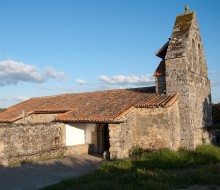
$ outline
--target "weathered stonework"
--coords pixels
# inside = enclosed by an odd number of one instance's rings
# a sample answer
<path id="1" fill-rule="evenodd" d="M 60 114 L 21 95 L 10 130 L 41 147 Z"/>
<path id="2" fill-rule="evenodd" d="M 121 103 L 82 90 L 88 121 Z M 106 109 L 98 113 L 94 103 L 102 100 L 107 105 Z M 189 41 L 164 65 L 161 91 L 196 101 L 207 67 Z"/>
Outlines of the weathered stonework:
<path id="1" fill-rule="evenodd" d="M 179 112 L 178 103 L 177 101 L 172 107 L 164 108 L 138 108 L 136 111 L 136 121 L 137 121 L 135 129 L 136 129 L 136 145 L 137 147 L 141 147 L 144 149 L 152 149 L 169 148 L 173 150 L 177 150 L 180 146 L 179 142 L 180 136 L 180 127 L 179 118 L 177 114 Z"/>
<path id="2" fill-rule="evenodd" d="M 136 124 L 135 111 L 136 110 L 133 110 L 125 115 L 122 119 L 126 120 L 125 121 L 124 123 L 116 124 L 109 124 L 109 128 L 110 146 L 110 158 L 113 159 L 119 159 L 129 157 L 129 153 L 132 148 L 134 147 L 135 137 L 135 133 L 134 128 Z"/>
<path id="3" fill-rule="evenodd" d="M 64 147 L 63 154 L 64 156 L 75 155 L 81 155 L 88 154 L 89 146 L 88 144 L 79 144 L 81 145 L 77 145 Z"/>
<path id="4" fill-rule="evenodd" d="M 39 114 L 32 114 L 24 116 L 23 118 L 18 120 L 15 122 L 13 123 L 48 123 L 54 120 L 55 118 L 58 114 L 44 114 L 46 113 L 42 114 L 43 113 Z"/>
<path id="5" fill-rule="evenodd" d="M 178 100 L 171 107 L 163 108 L 136 108 L 129 113 L 124 116 L 125 122 L 120 124 L 109 124 L 110 144 L 110 155 L 111 159 L 119 159 L 128 157 L 130 152 L 133 148 L 138 147 L 145 149 L 150 149 L 169 148 L 173 150 L 177 150 L 180 146 L 180 130 L 179 109 Z"/>
<path id="6" fill-rule="evenodd" d="M 0 125 L 0 143 L 3 147 L 0 152 L 0 155 L 4 155 L 4 158 L 10 159 L 16 157 L 30 156 L 39 154 L 43 154 L 48 151 L 62 147 L 65 145 L 65 140 L 64 136 L 65 132 L 64 128 L 64 124 L 60 123 L 43 123 L 39 124 L 16 124 Z"/>
<path id="7" fill-rule="evenodd" d="M 166 75 L 166 94 L 172 94 L 178 92 L 181 94 L 179 102 L 180 109 L 181 129 L 180 131 L 181 135 L 181 146 L 186 148 L 193 149 L 198 145 L 203 143 L 204 141 L 209 142 L 212 140 L 212 132 L 206 128 L 212 126 L 210 83 L 207 72 L 207 66 L 199 30 L 196 18 L 195 12 L 189 12 L 177 17 L 169 44 L 165 59 Z"/>
<path id="8" fill-rule="evenodd" d="M 65 124 L 61 123 L 51 123 L 23 124 L 0 124 L 0 165 L 7 165 L 11 163 L 14 163 L 22 161 L 26 161 L 37 160 L 47 158 L 51 158 L 62 155 L 65 156 L 71 155 L 88 154 L 88 145 L 86 144 L 70 146 L 65 146 Z"/>

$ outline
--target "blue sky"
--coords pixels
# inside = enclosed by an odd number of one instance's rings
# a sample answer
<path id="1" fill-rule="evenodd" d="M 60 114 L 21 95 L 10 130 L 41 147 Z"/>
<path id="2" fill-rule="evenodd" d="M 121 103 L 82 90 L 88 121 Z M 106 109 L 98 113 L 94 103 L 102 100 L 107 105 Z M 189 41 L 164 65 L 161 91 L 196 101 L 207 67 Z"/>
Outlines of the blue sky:
<path id="1" fill-rule="evenodd" d="M 171 35 L 174 22 L 177 15 L 184 12 L 184 5 L 188 4 L 190 9 L 196 11 L 206 56 L 209 72 L 209 77 L 212 83 L 212 99 L 214 103 L 220 102 L 220 56 L 219 52 L 220 36 L 220 0 L 214 0 L 139 0 L 20 0 L 0 0 L 0 21 L 1 25 L 0 40 L 0 107 L 7 107 L 31 97 L 53 95 L 67 93 L 142 86 L 150 86 L 154 84 L 153 73 L 160 61 L 155 55 L 156 51 L 166 42 Z"/>

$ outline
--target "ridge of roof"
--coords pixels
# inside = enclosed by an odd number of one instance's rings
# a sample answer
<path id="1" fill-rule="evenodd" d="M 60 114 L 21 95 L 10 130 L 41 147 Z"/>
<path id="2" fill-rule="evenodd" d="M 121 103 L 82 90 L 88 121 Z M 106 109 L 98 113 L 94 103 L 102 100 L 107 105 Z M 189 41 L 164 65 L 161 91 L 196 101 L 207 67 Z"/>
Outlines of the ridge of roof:
<path id="1" fill-rule="evenodd" d="M 165 58 L 169 43 L 169 41 L 168 41 L 154 54 L 158 57 L 164 59 Z"/>
<path id="2" fill-rule="evenodd" d="M 149 86 L 147 87 L 142 87 L 130 88 L 126 88 L 110 89 L 104 90 L 90 91 L 82 92 L 68 93 L 53 95 L 49 96 L 35 97 L 30 98 L 22 102 L 20 103 L 22 103 L 29 100 L 34 99 L 41 99 L 54 98 L 62 96 L 68 96 L 80 94 L 85 94 L 100 93 L 104 92 L 117 91 L 127 90 L 131 90 L 135 92 L 135 91 L 139 92 L 137 91 L 143 91 L 143 89 L 148 90 L 154 90 L 155 88 L 155 86 Z"/>
<path id="3" fill-rule="evenodd" d="M 131 110 L 136 107 L 165 107 L 171 105 L 170 101 L 177 98 L 172 95 L 160 94 L 155 94 L 155 87 L 143 87 L 139 88 L 119 89 L 114 90 L 110 90 L 82 93 L 75 93 L 45 97 L 33 98 L 30 99 L 13 106 L 7 109 L 7 111 L 0 113 L 0 123 L 13 122 L 23 117 L 22 113 L 26 111 L 25 116 L 33 114 L 46 113 L 46 114 L 53 113 L 58 114 L 54 121 L 71 122 L 122 122 L 121 119 L 123 115 L 127 113 Z"/>

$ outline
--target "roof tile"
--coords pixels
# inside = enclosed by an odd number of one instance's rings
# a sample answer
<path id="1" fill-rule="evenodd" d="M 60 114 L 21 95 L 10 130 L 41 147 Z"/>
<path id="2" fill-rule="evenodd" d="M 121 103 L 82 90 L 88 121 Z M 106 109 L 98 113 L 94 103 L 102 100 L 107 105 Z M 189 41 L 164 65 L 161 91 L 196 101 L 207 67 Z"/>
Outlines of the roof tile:
<path id="1" fill-rule="evenodd" d="M 34 98 L 25 101 L 9 108 L 4 112 L 0 113 L 0 122 L 14 122 L 22 117 L 22 111 L 25 110 L 26 114 L 41 113 L 59 113 L 54 121 L 71 122 L 113 122 L 117 121 L 126 113 L 133 107 L 163 107 L 170 106 L 178 97 L 174 95 L 173 96 L 162 94 L 155 94 L 155 87 L 142 87 L 144 88 L 123 89 L 100 91 L 94 92 L 80 93 L 66 94 L 54 96 Z"/>

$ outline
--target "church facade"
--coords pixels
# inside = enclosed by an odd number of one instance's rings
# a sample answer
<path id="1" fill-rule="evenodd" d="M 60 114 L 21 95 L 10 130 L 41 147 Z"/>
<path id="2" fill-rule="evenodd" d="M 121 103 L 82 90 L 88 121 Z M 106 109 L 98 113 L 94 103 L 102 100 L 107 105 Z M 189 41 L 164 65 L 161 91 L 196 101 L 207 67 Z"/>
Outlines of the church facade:
<path id="1" fill-rule="evenodd" d="M 176 19 L 171 37 L 163 47 L 159 49 L 156 55 L 162 59 L 154 74 L 155 78 L 156 86 L 140 88 L 111 90 L 82 93 L 66 94 L 46 97 L 32 98 L 9 108 L 4 112 L 0 113 L 0 164 L 6 165 L 18 161 L 39 159 L 46 156 L 50 156 L 93 153 L 98 154 L 102 154 L 107 151 L 112 159 L 128 158 L 133 148 L 153 149 L 168 148 L 174 150 L 181 148 L 194 149 L 199 145 L 203 143 L 210 143 L 213 139 L 210 82 L 208 78 L 207 66 L 200 34 L 195 12 L 186 9 L 184 14 L 178 15 Z"/>

